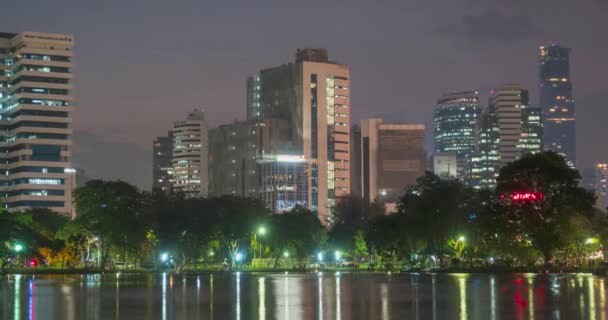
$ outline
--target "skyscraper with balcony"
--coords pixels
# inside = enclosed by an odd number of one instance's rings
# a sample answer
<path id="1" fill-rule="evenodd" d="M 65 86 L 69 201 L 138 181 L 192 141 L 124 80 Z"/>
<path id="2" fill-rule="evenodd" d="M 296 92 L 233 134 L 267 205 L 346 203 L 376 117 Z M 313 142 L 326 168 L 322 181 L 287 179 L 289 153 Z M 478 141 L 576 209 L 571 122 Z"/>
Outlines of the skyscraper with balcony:
<path id="1" fill-rule="evenodd" d="M 248 80 L 248 99 L 247 113 L 249 118 L 266 117 L 288 120 L 291 129 L 288 138 L 292 147 L 289 154 L 303 155 L 307 162 L 309 172 L 307 185 L 309 194 L 309 208 L 317 213 L 320 220 L 324 223 L 328 220 L 338 198 L 350 195 L 349 133 L 350 121 L 350 72 L 348 66 L 329 61 L 327 51 L 323 49 L 297 49 L 295 62 L 273 68 L 265 69 Z"/>
<path id="2" fill-rule="evenodd" d="M 478 127 L 482 109 L 480 105 L 478 92 L 469 91 L 467 92 L 456 92 L 443 95 L 438 101 L 434 111 L 433 126 L 434 136 L 435 152 L 457 152 L 458 164 L 457 168 L 458 176 L 461 178 L 466 157 L 472 155 L 476 150 Z"/>
<path id="3" fill-rule="evenodd" d="M 576 122 L 575 103 L 572 92 L 572 85 L 570 71 L 569 57 L 571 49 L 563 47 L 556 43 L 544 46 L 541 46 L 539 51 L 540 101 L 540 106 L 543 112 L 544 132 L 544 147 L 564 156 L 571 167 L 576 166 Z"/>
<path id="4" fill-rule="evenodd" d="M 72 62 L 74 39 L 72 35 L 28 32 L 21 33 L 0 33 L 0 153 L 1 157 L 0 166 L 0 191 L 4 208 L 13 211 L 44 207 L 69 216 L 73 216 L 72 201 L 72 192 L 75 182 L 75 175 L 70 162 L 72 141 L 71 114 L 73 110 Z"/>
<path id="5" fill-rule="evenodd" d="M 186 120 L 176 122 L 173 129 L 173 146 L 171 187 L 173 192 L 180 193 L 189 198 L 208 197 L 209 174 L 208 169 L 209 156 L 208 153 L 208 129 L 204 114 L 201 110 L 196 109 L 187 115 Z"/>

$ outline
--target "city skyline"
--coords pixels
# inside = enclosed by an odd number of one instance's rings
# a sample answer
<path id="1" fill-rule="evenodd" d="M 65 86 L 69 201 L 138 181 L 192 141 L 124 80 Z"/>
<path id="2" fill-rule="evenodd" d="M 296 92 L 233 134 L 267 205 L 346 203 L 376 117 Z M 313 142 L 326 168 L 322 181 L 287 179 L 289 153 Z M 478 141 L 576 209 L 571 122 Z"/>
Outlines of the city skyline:
<path id="1" fill-rule="evenodd" d="M 259 4 L 221 5 L 211 8 L 193 3 L 169 7 L 155 1 L 140 2 L 135 1 L 114 11 L 111 4 L 95 12 L 76 2 L 61 7 L 45 3 L 35 6 L 13 3 L 7 5 L 7 11 L 27 12 L 28 20 L 18 16 L 6 16 L 6 32 L 27 30 L 75 34 L 78 40 L 75 61 L 78 78 L 76 94 L 74 163 L 93 177 L 125 179 L 146 188 L 150 187 L 152 137 L 162 135 L 172 123 L 194 107 L 202 107 L 214 125 L 245 119 L 246 94 L 242 85 L 246 78 L 265 66 L 289 62 L 295 49 L 309 46 L 326 48 L 352 69 L 353 123 L 362 119 L 379 117 L 401 122 L 426 124 L 428 141 L 432 110 L 437 96 L 446 92 L 477 89 L 482 93 L 503 83 L 519 83 L 530 91 L 531 105 L 537 106 L 539 101 L 537 55 L 540 45 L 556 42 L 573 49 L 570 63 L 577 107 L 578 168 L 582 169 L 608 158 L 608 150 L 594 147 L 590 142 L 595 134 L 605 135 L 607 130 L 601 123 L 607 112 L 603 106 L 608 90 L 599 76 L 608 72 L 608 66 L 600 63 L 608 51 L 608 45 L 596 40 L 608 23 L 601 19 L 608 8 L 600 2 L 590 1 L 574 4 L 563 1 L 548 9 L 541 2 L 533 4 L 492 2 L 481 5 L 466 1 L 456 3 L 426 4 L 412 9 L 405 4 L 387 3 L 382 7 L 358 1 L 347 7 L 326 3 L 326 12 L 317 16 L 317 24 L 304 28 L 296 27 L 288 33 L 275 26 L 282 22 L 299 22 L 302 18 L 284 16 L 293 6 L 281 4 Z M 139 165 L 134 170 L 124 167 L 121 161 L 112 159 L 112 152 L 120 152 Z M 348 17 L 336 28 L 328 28 L 337 12 Z M 300 3 L 297 8 L 304 14 L 313 9 Z M 161 73 L 171 81 L 151 81 Z M 210 23 L 225 26 L 221 32 L 209 27 Z M 372 23 L 360 25 L 361 17 L 369 17 Z M 564 23 L 558 18 L 567 16 L 572 23 Z M 184 38 L 197 39 L 178 46 Z M 495 22 L 495 27 L 487 28 L 488 20 Z"/>

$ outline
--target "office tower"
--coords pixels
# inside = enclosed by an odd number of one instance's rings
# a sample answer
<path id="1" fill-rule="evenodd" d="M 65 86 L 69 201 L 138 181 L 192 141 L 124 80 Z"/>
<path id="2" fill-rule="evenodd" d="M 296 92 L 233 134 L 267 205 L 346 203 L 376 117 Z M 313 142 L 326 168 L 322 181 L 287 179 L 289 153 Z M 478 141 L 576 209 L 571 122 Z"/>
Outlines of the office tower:
<path id="1" fill-rule="evenodd" d="M 364 200 L 368 203 L 378 200 L 384 203 L 389 202 L 395 202 L 404 194 L 407 187 L 416 184 L 416 179 L 423 175 L 426 167 L 426 156 L 424 148 L 424 134 L 425 126 L 418 124 L 384 124 L 382 119 L 369 119 L 361 121 L 361 140 L 357 143 L 361 144 L 361 193 Z"/>
<path id="2" fill-rule="evenodd" d="M 261 156 L 257 161 L 257 169 L 259 173 L 259 183 L 258 187 L 259 198 L 275 213 L 283 213 L 291 210 L 297 206 L 309 207 L 308 173 L 309 173 L 307 160 L 303 156 L 283 155 Z"/>
<path id="3" fill-rule="evenodd" d="M 254 96 L 253 89 L 260 85 L 259 93 L 255 93 L 255 106 L 248 105 L 248 112 L 248 116 L 267 117 L 287 120 L 291 128 L 289 138 L 294 148 L 294 154 L 303 155 L 307 161 L 310 172 L 308 186 L 311 211 L 316 211 L 321 222 L 326 223 L 337 199 L 350 194 L 349 167 L 350 88 L 348 66 L 329 61 L 325 49 L 303 49 L 296 52 L 296 62 L 269 69 L 265 69 L 248 81 L 248 97 Z"/>
<path id="4" fill-rule="evenodd" d="M 153 190 L 158 190 L 167 193 L 171 192 L 171 180 L 173 169 L 172 158 L 173 160 L 173 134 L 170 130 L 166 136 L 161 136 L 156 138 L 153 143 L 153 179 L 152 186 Z"/>
<path id="5" fill-rule="evenodd" d="M 271 155 L 289 151 L 290 149 L 288 138 L 290 129 L 289 123 L 284 119 L 262 118 L 264 119 L 253 120 L 222 125 L 211 130 L 209 136 L 210 164 L 210 194 L 215 196 L 230 195 L 255 198 L 258 186 L 257 159 L 267 155 Z"/>
<path id="6" fill-rule="evenodd" d="M 544 147 L 564 156 L 571 167 L 576 166 L 576 116 L 574 99 L 572 93 L 572 86 L 570 74 L 569 55 L 571 49 L 563 47 L 558 44 L 552 44 L 540 47 L 539 56 L 540 94 L 540 106 L 543 112 L 544 130 Z"/>
<path id="7" fill-rule="evenodd" d="M 456 92 L 443 95 L 438 101 L 436 108 L 435 106 L 433 123 L 435 152 L 456 152 L 458 157 L 458 176 L 462 177 L 465 158 L 469 155 L 475 153 L 477 140 L 477 130 L 481 113 L 481 108 L 479 100 L 479 96 L 477 92 Z"/>
<path id="8" fill-rule="evenodd" d="M 457 178 L 457 152 L 437 152 L 432 155 L 431 159 L 431 163 L 432 167 L 430 169 L 433 173 L 441 177 Z"/>
<path id="9" fill-rule="evenodd" d="M 361 162 L 362 158 L 361 151 L 361 128 L 357 123 L 351 127 L 350 140 L 351 151 L 350 156 L 350 173 L 351 175 L 350 180 L 351 184 L 350 188 L 352 196 L 358 197 L 362 197 L 362 166 Z"/>
<path id="10" fill-rule="evenodd" d="M 605 210 L 608 208 L 608 163 L 596 163 L 595 180 L 595 193 L 597 198 L 596 201 L 596 207 Z"/>
<path id="11" fill-rule="evenodd" d="M 471 155 L 467 156 L 465 163 L 465 183 L 470 186 L 476 189 L 486 189 L 495 187 L 500 167 L 500 152 L 499 148 L 500 142 L 500 131 L 496 111 L 494 108 L 488 107 L 482 113 L 479 126 L 479 134 L 477 148 L 477 152 Z"/>
<path id="12" fill-rule="evenodd" d="M 589 191 L 595 192 L 596 187 L 595 182 L 596 184 L 596 168 L 594 167 L 588 167 L 581 170 L 580 171 L 581 175 L 580 186 L 585 189 Z"/>
<path id="13" fill-rule="evenodd" d="M 479 128 L 478 151 L 467 158 L 465 182 L 475 188 L 494 188 L 501 167 L 508 163 L 516 160 L 526 153 L 537 153 L 542 151 L 542 141 L 543 131 L 540 108 L 533 107 L 529 105 L 528 91 L 517 85 L 504 85 L 492 91 L 489 101 L 489 105 L 482 115 Z"/>
<path id="14" fill-rule="evenodd" d="M 208 196 L 208 130 L 203 111 L 196 109 L 187 115 L 187 120 L 176 122 L 173 129 L 173 154 L 172 159 L 173 171 L 171 183 L 172 192 L 180 193 L 189 198 L 204 197 Z"/>
<path id="15" fill-rule="evenodd" d="M 498 128 L 499 139 L 498 149 L 501 165 L 517 160 L 523 153 L 536 153 L 542 151 L 542 129 L 540 119 L 540 109 L 529 106 L 528 91 L 516 85 L 506 85 L 496 89 L 491 93 L 489 104 L 490 112 L 494 114 Z"/>
<path id="16" fill-rule="evenodd" d="M 69 216 L 73 216 L 72 199 L 72 190 L 75 186 L 75 171 L 70 164 L 72 139 L 71 116 L 73 109 L 72 61 L 74 40 L 72 35 L 45 33 L 24 32 L 22 33 L 0 33 L 0 129 L 2 133 L 0 144 L 2 183 L 0 187 L 4 208 L 14 212 L 31 208 L 45 207 Z"/>

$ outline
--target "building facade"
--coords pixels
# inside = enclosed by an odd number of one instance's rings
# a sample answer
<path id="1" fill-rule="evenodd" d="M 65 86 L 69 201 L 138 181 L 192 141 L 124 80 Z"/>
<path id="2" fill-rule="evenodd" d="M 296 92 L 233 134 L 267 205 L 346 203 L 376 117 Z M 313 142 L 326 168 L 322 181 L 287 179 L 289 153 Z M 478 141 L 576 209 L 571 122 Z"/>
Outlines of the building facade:
<path id="1" fill-rule="evenodd" d="M 173 169 L 172 158 L 173 160 L 173 134 L 170 130 L 166 136 L 161 136 L 156 138 L 153 143 L 153 177 L 152 186 L 153 190 L 158 190 L 167 193 L 171 192 L 171 180 Z"/>
<path id="2" fill-rule="evenodd" d="M 214 196 L 231 195 L 246 197 L 257 197 L 258 178 L 257 173 L 257 160 L 263 156 L 276 154 L 290 150 L 289 140 L 288 138 L 290 129 L 287 121 L 283 119 L 261 118 L 242 122 L 237 122 L 220 126 L 210 130 L 210 169 L 210 194 Z"/>
<path id="3" fill-rule="evenodd" d="M 483 112 L 480 123 L 477 152 L 468 157 L 465 166 L 465 182 L 469 185 L 478 189 L 495 187 L 500 168 L 506 164 L 516 160 L 526 153 L 537 153 L 542 151 L 542 144 L 543 130 L 540 108 L 529 106 L 529 100 L 528 91 L 517 85 L 504 85 L 492 91 L 489 100 L 488 108 Z"/>
<path id="4" fill-rule="evenodd" d="M 608 163 L 597 163 L 595 170 L 595 187 L 596 203 L 596 207 L 602 210 L 608 209 Z"/>
<path id="5" fill-rule="evenodd" d="M 565 157 L 569 166 L 574 167 L 576 164 L 576 122 L 575 103 L 572 92 L 572 84 L 570 74 L 570 67 L 569 58 L 571 49 L 563 47 L 558 44 L 551 44 L 546 46 L 541 46 L 539 51 L 540 101 L 540 105 L 543 114 L 544 130 L 544 147 L 557 153 Z"/>
<path id="6" fill-rule="evenodd" d="M 18 211 L 30 208 L 44 207 L 68 216 L 73 216 L 72 199 L 72 190 L 75 186 L 75 170 L 71 169 L 72 123 L 71 114 L 74 109 L 72 92 L 73 88 L 72 62 L 74 41 L 73 35 L 24 32 L 22 33 L 0 33 L 0 131 L 0 152 L 2 159 L 0 166 L 2 177 L 0 181 L 0 191 L 4 207 L 10 211 Z"/>
<path id="7" fill-rule="evenodd" d="M 208 186 L 209 182 L 208 163 L 209 159 L 208 152 L 208 129 L 204 114 L 201 110 L 196 109 L 189 113 L 185 121 L 176 122 L 173 129 L 173 143 L 172 168 L 173 172 L 171 180 L 171 188 L 173 192 L 180 193 L 189 198 L 204 197 L 208 197 Z"/>
<path id="8" fill-rule="evenodd" d="M 330 62 L 325 49 L 305 49 L 296 51 L 296 62 L 264 70 L 248 80 L 248 97 L 256 97 L 248 101 L 248 113 L 249 117 L 267 117 L 288 120 L 290 128 L 289 139 L 296 153 L 302 155 L 307 160 L 310 173 L 308 179 L 310 209 L 318 214 L 320 221 L 327 222 L 338 198 L 350 195 L 350 150 L 349 146 L 350 110 L 350 71 L 348 66 Z M 254 88 L 260 92 L 253 92 Z"/>
<path id="9" fill-rule="evenodd" d="M 258 196 L 272 212 L 279 214 L 287 212 L 298 206 L 306 207 L 310 207 L 308 181 L 308 164 L 305 158 L 301 156 L 283 155 L 275 155 L 271 156 L 263 156 L 257 160 L 258 179 Z"/>
<path id="10" fill-rule="evenodd" d="M 463 170 L 466 157 L 471 155 L 476 152 L 478 128 L 482 109 L 480 105 L 478 92 L 456 92 L 443 95 L 438 101 L 434 111 L 433 124 L 435 152 L 456 152 L 458 157 L 458 177 L 462 177 Z"/>
<path id="11" fill-rule="evenodd" d="M 367 203 L 378 201 L 385 203 L 395 202 L 404 194 L 407 187 L 416 184 L 416 179 L 423 175 L 426 168 L 426 154 L 424 148 L 424 134 L 425 126 L 418 124 L 386 124 L 380 119 L 369 119 L 361 121 L 361 139 L 355 143 L 360 144 L 361 168 L 357 171 L 361 172 L 361 187 L 360 194 Z"/>

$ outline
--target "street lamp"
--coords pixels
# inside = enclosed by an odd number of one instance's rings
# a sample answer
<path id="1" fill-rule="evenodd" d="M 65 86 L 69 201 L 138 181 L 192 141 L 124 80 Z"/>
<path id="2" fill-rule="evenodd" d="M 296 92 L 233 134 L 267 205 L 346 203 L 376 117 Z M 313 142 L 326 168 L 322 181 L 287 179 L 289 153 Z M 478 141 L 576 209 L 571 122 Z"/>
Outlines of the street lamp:
<path id="1" fill-rule="evenodd" d="M 163 263 L 167 262 L 169 257 L 168 253 L 162 253 L 160 256 L 161 263 L 162 261 Z"/>
<path id="2" fill-rule="evenodd" d="M 338 250 L 336 250 L 334 254 L 335 255 L 335 259 L 338 260 L 340 260 L 341 256 L 342 253 Z"/>
<path id="3" fill-rule="evenodd" d="M 465 241 L 465 237 L 461 235 L 460 237 L 459 235 L 458 241 L 460 242 L 464 242 Z"/>
<path id="4" fill-rule="evenodd" d="M 322 252 L 318 252 L 317 255 L 317 260 L 320 262 L 322 262 L 324 258 L 324 256 Z"/>
<path id="5" fill-rule="evenodd" d="M 242 260 L 242 254 L 239 252 L 237 252 L 235 256 L 236 261 L 239 262 Z"/>
<path id="6" fill-rule="evenodd" d="M 289 257 L 289 252 L 287 251 L 286 250 L 283 254 L 284 257 L 287 258 Z"/>
<path id="7" fill-rule="evenodd" d="M 260 226 L 257 231 L 257 235 L 258 234 L 261 236 L 265 235 L 267 230 L 266 229 L 264 226 Z"/>
<path id="8" fill-rule="evenodd" d="M 18 243 L 14 245 L 14 251 L 17 253 L 21 253 L 19 252 L 23 251 L 24 247 L 23 249 L 23 245 L 20 244 Z"/>

